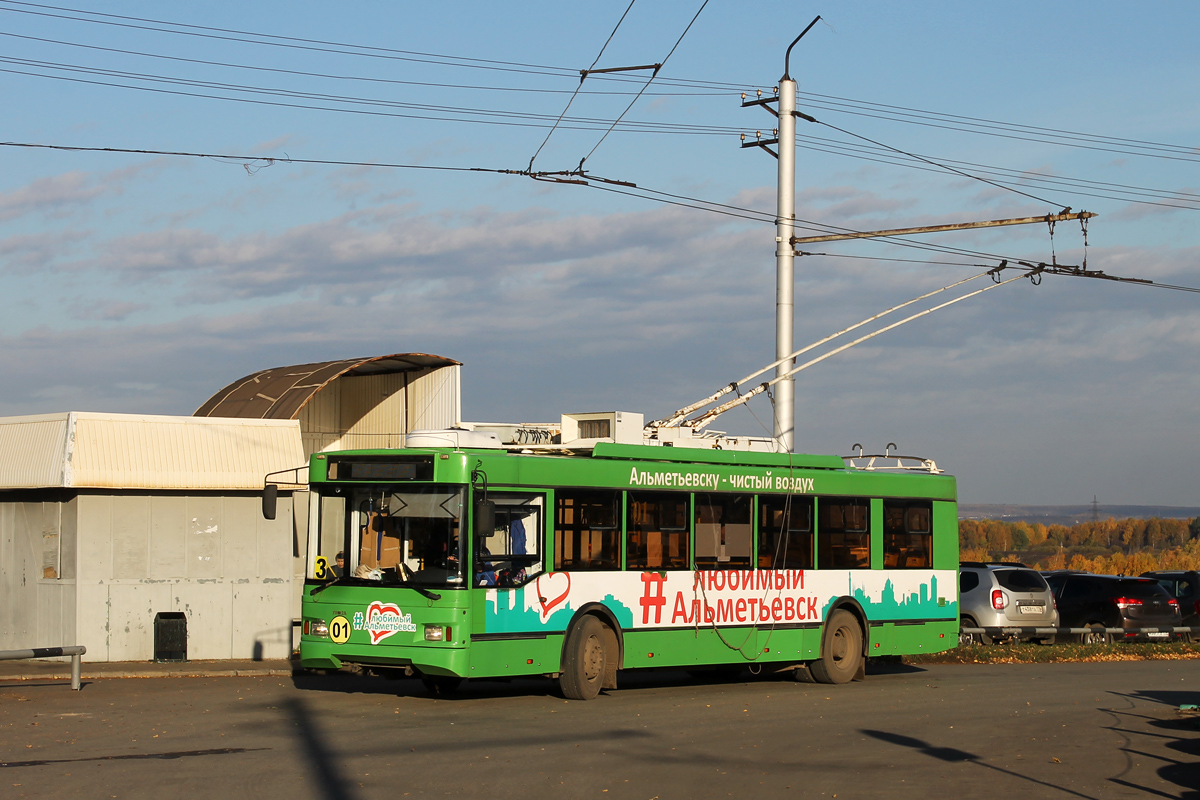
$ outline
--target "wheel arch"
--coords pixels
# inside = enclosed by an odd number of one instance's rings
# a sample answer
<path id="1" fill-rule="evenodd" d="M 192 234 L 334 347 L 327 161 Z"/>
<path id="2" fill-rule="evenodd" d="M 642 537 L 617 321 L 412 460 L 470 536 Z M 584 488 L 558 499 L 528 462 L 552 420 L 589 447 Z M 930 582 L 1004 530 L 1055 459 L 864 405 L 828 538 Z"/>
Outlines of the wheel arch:
<path id="1" fill-rule="evenodd" d="M 820 646 L 820 652 L 824 652 L 825 640 L 828 630 L 828 623 L 833 614 L 839 610 L 847 610 L 856 618 L 862 631 L 862 653 L 864 657 L 869 656 L 870 629 L 867 615 L 858 601 L 850 596 L 840 596 L 831 605 L 822 624 Z"/>
<path id="2" fill-rule="evenodd" d="M 624 669 L 624 646 L 623 631 L 614 613 L 601 602 L 588 602 L 576 611 L 565 630 L 560 658 L 560 665 L 565 655 L 565 650 L 570 636 L 570 632 L 581 619 L 586 616 L 596 616 L 612 630 L 616 638 L 617 648 L 617 669 Z"/>

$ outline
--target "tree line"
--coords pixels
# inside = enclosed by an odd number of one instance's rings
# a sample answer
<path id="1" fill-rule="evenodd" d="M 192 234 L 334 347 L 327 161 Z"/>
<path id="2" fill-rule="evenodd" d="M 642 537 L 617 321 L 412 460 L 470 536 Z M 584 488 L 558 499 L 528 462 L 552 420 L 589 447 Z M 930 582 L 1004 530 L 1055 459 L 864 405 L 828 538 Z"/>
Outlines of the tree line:
<path id="1" fill-rule="evenodd" d="M 1019 560 L 1039 569 L 1079 569 L 1095 573 L 1136 575 L 1146 571 L 1166 569 L 1200 569 L 1200 517 L 1192 519 L 1109 519 L 1070 526 L 996 520 L 959 520 L 960 556 L 962 561 L 986 561 Z"/>

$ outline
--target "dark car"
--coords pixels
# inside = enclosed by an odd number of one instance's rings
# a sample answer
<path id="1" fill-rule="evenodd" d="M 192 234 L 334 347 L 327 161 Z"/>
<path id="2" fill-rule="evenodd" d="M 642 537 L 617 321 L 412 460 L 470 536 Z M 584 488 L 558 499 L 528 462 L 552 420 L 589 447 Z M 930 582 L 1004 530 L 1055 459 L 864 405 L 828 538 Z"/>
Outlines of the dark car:
<path id="1" fill-rule="evenodd" d="M 1179 603 L 1184 627 L 1200 627 L 1200 571 L 1165 570 L 1142 573 L 1142 577 L 1150 578 L 1157 581 L 1166 591 L 1176 598 Z M 1186 636 L 1192 641 L 1200 639 L 1200 634 L 1194 633 Z"/>
<path id="2" fill-rule="evenodd" d="M 1077 628 L 1093 626 L 1128 629 L 1127 634 L 1112 636 L 1100 632 L 1079 634 L 1079 642 L 1090 643 L 1113 641 L 1169 641 L 1179 636 L 1166 631 L 1137 634 L 1136 629 L 1147 627 L 1177 627 L 1182 625 L 1179 602 L 1154 580 L 1148 578 L 1072 573 L 1055 573 L 1046 578 L 1055 596 L 1060 618 L 1060 626 Z"/>

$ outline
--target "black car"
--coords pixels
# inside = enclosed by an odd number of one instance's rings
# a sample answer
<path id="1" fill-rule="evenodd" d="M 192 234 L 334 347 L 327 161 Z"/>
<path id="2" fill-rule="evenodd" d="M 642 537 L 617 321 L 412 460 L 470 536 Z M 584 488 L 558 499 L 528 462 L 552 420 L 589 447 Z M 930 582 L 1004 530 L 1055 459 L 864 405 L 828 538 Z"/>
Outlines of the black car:
<path id="1" fill-rule="evenodd" d="M 1200 571 L 1164 570 L 1143 573 L 1142 577 L 1154 579 L 1169 593 L 1176 598 L 1179 604 L 1184 627 L 1200 627 Z M 1192 640 L 1200 640 L 1200 634 L 1194 633 L 1187 637 Z"/>
<path id="2" fill-rule="evenodd" d="M 1079 634 L 1079 642 L 1096 643 L 1108 641 L 1168 641 L 1179 637 L 1169 632 L 1136 633 L 1136 629 L 1147 627 L 1177 627 L 1182 625 L 1179 603 L 1157 581 L 1148 578 L 1074 573 L 1054 573 L 1046 577 L 1055 596 L 1060 618 L 1060 626 L 1076 628 L 1094 626 L 1129 629 L 1124 635 L 1111 636 L 1103 633 Z"/>

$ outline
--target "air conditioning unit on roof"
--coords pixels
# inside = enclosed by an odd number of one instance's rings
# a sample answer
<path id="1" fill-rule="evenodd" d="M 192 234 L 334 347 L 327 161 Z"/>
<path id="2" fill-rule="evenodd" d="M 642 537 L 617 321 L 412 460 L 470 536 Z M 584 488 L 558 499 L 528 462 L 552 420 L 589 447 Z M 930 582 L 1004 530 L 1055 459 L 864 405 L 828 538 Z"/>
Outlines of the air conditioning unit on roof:
<path id="1" fill-rule="evenodd" d="M 564 445 L 580 445 L 593 444 L 598 441 L 610 441 L 625 444 L 643 444 L 644 415 L 639 413 L 614 411 L 568 414 L 561 415 L 561 440 Z"/>

